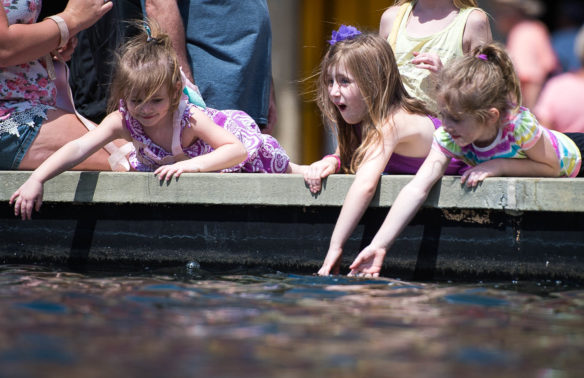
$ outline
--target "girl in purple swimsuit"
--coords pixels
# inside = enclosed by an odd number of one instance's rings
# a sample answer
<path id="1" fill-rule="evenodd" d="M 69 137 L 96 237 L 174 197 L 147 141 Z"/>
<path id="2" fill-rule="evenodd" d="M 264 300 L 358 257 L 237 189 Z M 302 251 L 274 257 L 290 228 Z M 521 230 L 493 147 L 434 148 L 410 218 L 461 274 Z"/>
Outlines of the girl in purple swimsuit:
<path id="1" fill-rule="evenodd" d="M 353 27 L 343 25 L 338 31 L 334 31 L 329 48 L 321 64 L 318 87 L 317 102 L 328 124 L 333 125 L 338 147 L 335 152 L 312 164 L 305 170 L 304 177 L 311 192 L 316 193 L 321 190 L 322 180 L 331 174 L 339 172 L 355 174 L 355 179 L 348 192 L 331 238 L 328 253 L 318 275 L 338 274 L 344 245 L 358 223 L 375 193 L 382 173 L 415 174 L 430 151 L 433 133 L 440 122 L 429 116 L 429 112 L 420 101 L 409 96 L 403 86 L 391 47 L 384 39 L 374 34 L 363 34 Z M 456 174 L 463 164 L 456 161 L 448 170 L 448 174 Z"/>
<path id="2" fill-rule="evenodd" d="M 156 23 L 145 24 L 140 34 L 130 40 L 123 46 L 117 62 L 116 71 L 111 88 L 110 109 L 115 108 L 97 128 L 62 147 L 34 171 L 27 181 L 13 194 L 10 200 L 15 206 L 15 215 L 30 219 L 33 207 L 38 211 L 42 202 L 43 182 L 74 166 L 111 141 L 121 138 L 132 142 L 128 157 L 134 171 L 154 171 L 160 180 L 168 181 L 186 172 L 253 172 L 276 173 L 303 173 L 304 167 L 291 163 L 285 151 L 274 138 L 261 132 L 251 117 L 242 111 L 235 110 L 219 111 L 193 104 L 192 91 L 184 90 L 190 83 L 185 82 L 168 35 L 161 33 Z"/>

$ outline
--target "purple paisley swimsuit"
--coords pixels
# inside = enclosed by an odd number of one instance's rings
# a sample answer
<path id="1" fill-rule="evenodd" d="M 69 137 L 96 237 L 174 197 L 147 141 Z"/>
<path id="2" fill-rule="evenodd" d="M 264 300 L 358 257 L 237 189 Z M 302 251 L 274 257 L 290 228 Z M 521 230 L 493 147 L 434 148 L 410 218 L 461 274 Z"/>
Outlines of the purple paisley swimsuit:
<path id="1" fill-rule="evenodd" d="M 248 153 L 247 159 L 235 166 L 224 169 L 220 172 L 286 173 L 290 159 L 277 140 L 270 135 L 262 134 L 259 128 L 250 116 L 243 111 L 233 110 L 225 110 L 221 111 L 210 108 L 199 108 L 217 124 L 235 135 L 244 145 Z M 130 163 L 136 171 L 153 171 L 160 166 L 170 164 L 187 158 L 191 158 L 211 152 L 214 149 L 202 140 L 198 139 L 192 145 L 185 147 L 180 146 L 180 137 L 185 127 L 191 127 L 190 120 L 191 111 L 197 106 L 182 99 L 175 116 L 173 135 L 173 151 L 169 152 L 154 143 L 145 132 L 141 124 L 128 113 L 124 100 L 120 100 L 119 109 L 124 119 L 126 127 L 133 138 L 134 150 L 130 154 Z"/>

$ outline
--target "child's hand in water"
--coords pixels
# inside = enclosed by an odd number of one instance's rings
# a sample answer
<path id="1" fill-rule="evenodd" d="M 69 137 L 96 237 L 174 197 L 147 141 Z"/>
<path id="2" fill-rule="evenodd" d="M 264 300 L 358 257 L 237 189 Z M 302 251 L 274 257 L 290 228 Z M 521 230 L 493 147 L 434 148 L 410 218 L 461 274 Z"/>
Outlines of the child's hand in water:
<path id="1" fill-rule="evenodd" d="M 437 73 L 441 71 L 443 65 L 440 58 L 437 54 L 431 53 L 425 53 L 413 52 L 414 57 L 411 62 L 411 63 L 415 65 L 419 68 L 427 69 L 433 73 Z"/>
<path id="2" fill-rule="evenodd" d="M 337 166 L 329 161 L 333 159 L 324 159 L 313 163 L 304 171 L 304 179 L 309 188 L 312 193 L 317 193 L 321 191 L 322 187 L 322 180 L 328 176 L 335 173 Z"/>
<path id="3" fill-rule="evenodd" d="M 14 204 L 14 213 L 16 217 L 20 215 L 22 220 L 31 220 L 32 215 L 33 206 L 38 213 L 42 204 L 43 190 L 43 184 L 37 180 L 30 178 L 11 196 L 9 203 L 10 205 Z"/>
<path id="4" fill-rule="evenodd" d="M 158 168 L 154 171 L 154 175 L 157 176 L 160 181 L 164 180 L 169 181 L 174 177 L 178 178 L 183 173 L 195 173 L 200 172 L 200 168 L 198 165 L 194 164 L 193 159 L 188 160 L 184 160 L 170 165 L 165 165 Z"/>
<path id="5" fill-rule="evenodd" d="M 342 250 L 333 249 L 329 249 L 329 250 L 321 268 L 319 270 L 317 274 L 320 276 L 327 276 L 331 274 L 336 275 L 340 274 L 340 264 L 341 260 Z"/>
<path id="6" fill-rule="evenodd" d="M 477 185 L 488 177 L 500 176 L 499 169 L 499 164 L 498 159 L 492 159 L 494 160 L 487 161 L 467 170 L 462 174 L 461 179 L 461 183 L 466 185 L 468 187 L 476 187 Z"/>
<path id="7" fill-rule="evenodd" d="M 351 271 L 349 272 L 348 276 L 371 277 L 378 277 L 381 270 L 386 251 L 384 248 L 373 247 L 370 245 L 363 250 L 362 250 L 350 266 Z"/>

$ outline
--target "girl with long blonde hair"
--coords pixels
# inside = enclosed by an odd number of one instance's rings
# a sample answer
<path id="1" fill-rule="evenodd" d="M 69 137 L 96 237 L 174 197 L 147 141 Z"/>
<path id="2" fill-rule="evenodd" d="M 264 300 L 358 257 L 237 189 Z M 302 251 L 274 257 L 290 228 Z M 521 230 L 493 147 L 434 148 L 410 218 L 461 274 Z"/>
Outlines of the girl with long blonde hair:
<path id="1" fill-rule="evenodd" d="M 420 101 L 409 96 L 401 82 L 400 77 L 391 48 L 384 39 L 375 34 L 363 34 L 354 28 L 343 26 L 333 33 L 331 44 L 321 63 L 318 85 L 317 101 L 326 123 L 332 126 L 337 137 L 337 148 L 335 154 L 329 155 L 309 166 L 304 173 L 306 183 L 314 194 L 321 190 L 323 179 L 336 172 L 355 174 L 355 179 L 346 197 L 332 236 L 328 252 L 319 274 L 324 275 L 338 272 L 343 246 L 367 208 L 376 190 L 382 173 L 405 174 L 415 174 L 430 150 L 433 132 L 439 123 Z M 448 173 L 458 173 L 459 164 L 453 162 Z"/>

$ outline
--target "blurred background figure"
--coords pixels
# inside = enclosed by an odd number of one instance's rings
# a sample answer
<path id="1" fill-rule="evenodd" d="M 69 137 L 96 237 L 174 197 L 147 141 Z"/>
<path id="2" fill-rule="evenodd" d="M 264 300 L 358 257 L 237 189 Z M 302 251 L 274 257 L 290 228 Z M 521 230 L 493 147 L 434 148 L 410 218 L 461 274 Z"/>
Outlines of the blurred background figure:
<path id="1" fill-rule="evenodd" d="M 546 25 L 536 18 L 542 15 L 545 10 L 544 4 L 538 0 L 493 0 L 494 25 L 506 40 L 506 48 L 511 57 L 520 80 L 523 97 L 523 105 L 529 108 L 533 108 L 546 80 L 552 75 L 560 72 L 560 66 L 552 45 L 549 31 Z"/>
<path id="2" fill-rule="evenodd" d="M 141 19 L 142 14 L 139 0 L 115 0 L 113 9 L 94 25 L 78 35 L 79 42 L 70 62 L 70 84 L 77 111 L 95 123 L 100 123 L 106 115 L 106 101 L 109 94 L 109 86 L 111 79 L 115 49 L 123 43 L 125 39 L 137 33 L 127 21 Z"/>
<path id="3" fill-rule="evenodd" d="M 569 132 L 584 132 L 584 103 L 583 99 L 584 91 L 584 69 L 582 66 L 584 63 L 584 27 L 581 27 L 576 39 L 575 48 L 575 55 L 579 58 L 580 64 L 580 68 L 576 71 L 572 71 L 564 73 L 553 78 L 546 84 L 534 109 L 534 112 L 542 124 L 547 127 L 564 133 Z"/>
<path id="4" fill-rule="evenodd" d="M 553 30 L 551 35 L 553 48 L 556 53 L 563 72 L 574 71 L 578 69 L 582 66 L 581 59 L 577 54 L 575 50 L 576 38 L 580 27 L 584 25 L 584 2 L 581 0 L 563 0 L 558 2 L 555 17 L 555 30 Z"/>
<path id="5" fill-rule="evenodd" d="M 136 33 L 127 21 L 142 19 L 140 0 L 118 0 L 113 2 L 113 9 L 89 28 L 80 32 L 77 36 L 77 47 L 68 63 L 70 70 L 69 83 L 71 88 L 76 109 L 83 116 L 98 124 L 102 121 L 106 114 L 106 106 L 112 72 L 115 49 L 125 40 Z M 63 11 L 67 3 L 66 0 L 43 1 L 39 19 Z"/>

